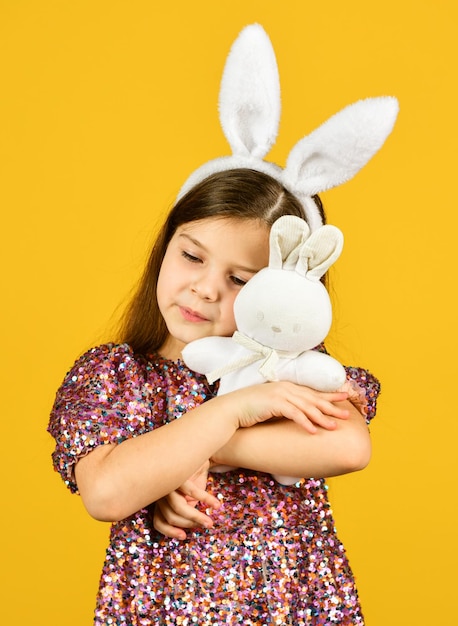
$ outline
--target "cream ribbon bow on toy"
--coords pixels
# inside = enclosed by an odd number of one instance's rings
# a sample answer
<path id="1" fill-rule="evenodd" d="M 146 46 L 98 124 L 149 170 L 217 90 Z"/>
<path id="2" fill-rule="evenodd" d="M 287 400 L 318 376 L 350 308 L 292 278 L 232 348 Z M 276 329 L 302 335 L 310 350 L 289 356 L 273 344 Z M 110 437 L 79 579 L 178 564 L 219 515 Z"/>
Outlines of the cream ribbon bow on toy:
<path id="1" fill-rule="evenodd" d="M 222 79 L 219 97 L 219 110 L 221 127 L 232 150 L 232 155 L 210 160 L 191 174 L 179 192 L 179 199 L 196 184 L 214 173 L 239 168 L 250 168 L 270 175 L 296 196 L 303 205 L 309 226 L 313 232 L 322 225 L 322 217 L 312 196 L 343 183 L 352 178 L 372 157 L 381 147 L 392 130 L 398 111 L 398 103 L 395 97 L 380 97 L 364 99 L 348 106 L 334 115 L 318 128 L 300 140 L 291 150 L 284 169 L 273 163 L 264 160 L 277 138 L 281 110 L 279 78 L 275 54 L 269 39 L 263 28 L 256 23 L 244 28 L 234 43 L 227 59 Z"/>
<path id="2" fill-rule="evenodd" d="M 223 376 L 252 364 L 259 360 L 263 360 L 259 366 L 258 371 L 266 381 L 274 381 L 278 380 L 275 369 L 281 358 L 295 359 L 301 352 L 289 352 L 280 350 L 276 350 L 257 341 L 253 338 L 236 330 L 232 336 L 232 340 L 236 343 L 247 349 L 251 354 L 229 363 L 206 374 L 207 381 L 212 384 Z"/>

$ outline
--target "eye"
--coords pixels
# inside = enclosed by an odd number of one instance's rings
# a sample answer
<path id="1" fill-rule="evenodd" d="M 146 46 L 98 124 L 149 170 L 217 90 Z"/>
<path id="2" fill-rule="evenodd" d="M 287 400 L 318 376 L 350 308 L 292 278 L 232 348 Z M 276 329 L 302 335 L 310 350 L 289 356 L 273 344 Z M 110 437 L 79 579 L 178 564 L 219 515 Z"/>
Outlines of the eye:
<path id="1" fill-rule="evenodd" d="M 201 259 L 183 250 L 181 254 L 182 254 L 183 258 L 190 262 L 194 263 L 198 263 L 201 262 Z"/>
<path id="2" fill-rule="evenodd" d="M 230 278 L 233 283 L 237 286 L 243 287 L 247 282 L 247 281 L 235 276 L 231 276 Z"/>

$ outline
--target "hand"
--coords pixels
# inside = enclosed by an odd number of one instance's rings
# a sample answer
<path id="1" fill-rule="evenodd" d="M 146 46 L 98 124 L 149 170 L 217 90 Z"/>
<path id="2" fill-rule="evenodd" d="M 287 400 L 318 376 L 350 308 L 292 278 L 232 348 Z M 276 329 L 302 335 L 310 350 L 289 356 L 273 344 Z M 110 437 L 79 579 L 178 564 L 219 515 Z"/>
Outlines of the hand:
<path id="1" fill-rule="evenodd" d="M 317 432 L 317 426 L 329 430 L 336 428 L 337 424 L 335 420 L 348 418 L 350 414 L 348 410 L 337 406 L 336 403 L 346 400 L 348 396 L 347 391 L 329 392 L 320 392 L 307 387 L 284 381 L 279 382 L 271 382 L 249 387 L 227 394 L 221 398 L 228 398 L 232 395 L 238 409 L 238 427 L 246 427 L 276 418 L 284 417 L 297 423 L 312 434 Z"/>
<path id="2" fill-rule="evenodd" d="M 368 411 L 368 402 L 366 396 L 365 390 L 362 386 L 361 388 L 356 381 L 352 379 L 348 379 L 341 388 L 340 391 L 345 391 L 348 395 L 348 401 L 361 413 L 364 418 L 366 418 Z"/>
<path id="3" fill-rule="evenodd" d="M 186 532 L 182 529 L 200 526 L 210 529 L 213 525 L 213 521 L 210 516 L 196 509 L 196 505 L 201 502 L 207 505 L 207 509 L 217 509 L 220 505 L 219 500 L 205 490 L 210 463 L 207 462 L 189 479 L 178 489 L 157 501 L 156 500 L 153 519 L 154 528 L 164 535 L 168 537 L 182 540 L 186 538 Z"/>

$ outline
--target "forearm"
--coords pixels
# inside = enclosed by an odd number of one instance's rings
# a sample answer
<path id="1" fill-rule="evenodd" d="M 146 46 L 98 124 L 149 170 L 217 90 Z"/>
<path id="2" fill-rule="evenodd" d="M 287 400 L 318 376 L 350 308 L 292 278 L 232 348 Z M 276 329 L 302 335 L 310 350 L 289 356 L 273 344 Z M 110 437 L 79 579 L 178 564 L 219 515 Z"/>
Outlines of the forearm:
<path id="1" fill-rule="evenodd" d="M 212 399 L 171 423 L 121 443 L 100 446 L 79 461 L 75 468 L 75 478 L 84 503 L 89 513 L 95 518 L 110 521 L 122 519 L 178 488 L 207 461 L 218 457 L 218 451 L 230 460 L 221 460 L 222 464 L 241 466 L 284 474 L 310 475 L 309 469 L 303 471 L 305 459 L 320 459 L 320 451 L 331 445 L 323 441 L 321 447 L 315 446 L 324 436 L 320 428 L 315 435 L 303 436 L 307 429 L 318 430 L 306 416 L 313 412 L 315 424 L 327 425 L 333 414 L 337 419 L 342 412 L 332 402 L 343 394 L 322 394 L 301 386 L 286 382 L 275 382 L 244 388 Z M 256 424 L 281 416 L 298 425 L 293 429 L 283 425 L 285 421 L 270 424 L 263 429 Z M 287 456 L 291 458 L 288 462 L 282 460 Z M 307 461 L 307 469 L 314 464 Z M 242 429 L 236 437 L 237 429 Z"/>
<path id="2" fill-rule="evenodd" d="M 118 445 L 101 446 L 79 461 L 75 469 L 75 475 L 80 493 L 88 512 L 97 519 L 111 521 L 122 519 L 176 489 L 182 484 L 223 445 L 232 437 L 236 429 L 236 423 L 226 409 L 225 403 L 217 400 L 215 407 L 215 401 L 206 403 L 175 421 L 150 432 L 125 441 Z M 215 408 L 222 419 L 215 419 Z"/>
<path id="3" fill-rule="evenodd" d="M 337 420 L 337 427 L 333 430 L 319 429 L 317 433 L 310 434 L 293 422 L 286 420 L 273 421 L 257 425 L 247 429 L 239 429 L 230 440 L 212 458 L 212 462 L 276 474 L 309 477 L 330 477 L 363 469 L 370 461 L 371 447 L 370 437 L 364 418 L 349 402 L 342 402 L 341 406 L 349 409 L 350 417 L 345 420 Z"/>

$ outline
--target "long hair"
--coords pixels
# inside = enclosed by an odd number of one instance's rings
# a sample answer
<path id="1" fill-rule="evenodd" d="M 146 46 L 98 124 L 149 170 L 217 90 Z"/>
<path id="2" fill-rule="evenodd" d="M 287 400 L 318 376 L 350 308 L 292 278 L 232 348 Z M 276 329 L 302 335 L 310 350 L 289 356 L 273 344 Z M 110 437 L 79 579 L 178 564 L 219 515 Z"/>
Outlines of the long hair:
<path id="1" fill-rule="evenodd" d="M 167 338 L 168 331 L 158 306 L 156 292 L 158 277 L 167 247 L 177 228 L 184 224 L 213 217 L 246 220 L 258 220 L 270 228 L 277 219 L 284 215 L 295 215 L 305 220 L 305 213 L 299 201 L 278 182 L 269 176 L 251 169 L 236 169 L 213 174 L 196 185 L 176 203 L 170 212 L 157 237 L 152 249 L 144 272 L 137 289 L 122 318 L 120 330 L 120 341 L 129 344 L 135 352 L 146 355 L 157 351 Z M 314 197 L 325 223 L 325 216 L 319 196 Z"/>

